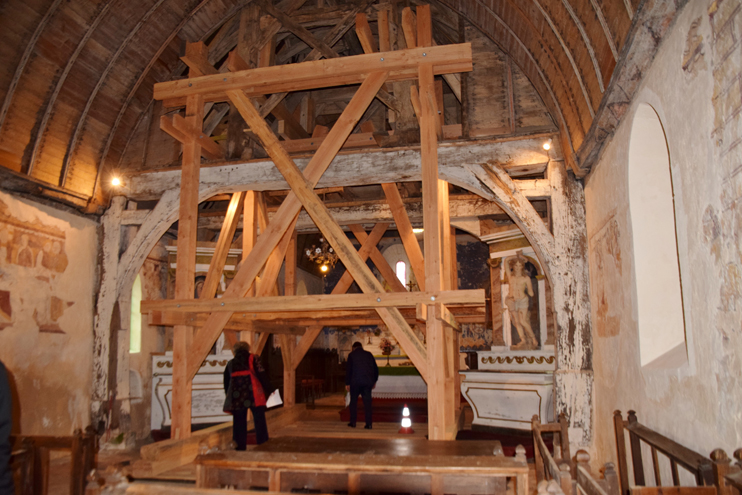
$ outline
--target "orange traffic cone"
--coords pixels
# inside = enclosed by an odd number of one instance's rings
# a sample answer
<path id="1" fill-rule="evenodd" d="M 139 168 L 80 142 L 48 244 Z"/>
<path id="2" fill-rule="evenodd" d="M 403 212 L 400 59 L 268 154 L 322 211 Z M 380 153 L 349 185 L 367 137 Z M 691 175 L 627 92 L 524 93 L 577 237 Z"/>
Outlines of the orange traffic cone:
<path id="1" fill-rule="evenodd" d="M 403 434 L 410 434 L 414 433 L 414 431 L 411 426 L 412 426 L 409 409 L 405 403 L 403 410 L 403 417 L 401 423 L 401 427 L 398 433 Z"/>

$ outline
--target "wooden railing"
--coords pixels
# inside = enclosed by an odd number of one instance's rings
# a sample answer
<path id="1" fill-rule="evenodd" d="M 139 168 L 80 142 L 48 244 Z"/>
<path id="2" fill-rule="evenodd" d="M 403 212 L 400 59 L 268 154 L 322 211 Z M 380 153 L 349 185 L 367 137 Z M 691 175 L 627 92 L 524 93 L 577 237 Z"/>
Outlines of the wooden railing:
<path id="1" fill-rule="evenodd" d="M 65 450 L 71 452 L 70 473 L 70 495 L 80 495 L 84 493 L 87 474 L 95 468 L 95 459 L 98 448 L 97 437 L 89 427 L 84 434 L 81 430 L 76 430 L 72 436 L 16 436 L 12 437 L 14 447 L 11 459 L 11 463 L 16 484 L 16 493 L 22 495 L 47 495 L 48 489 L 50 472 L 49 467 L 50 458 L 49 453 L 53 450 Z"/>
<path id="2" fill-rule="evenodd" d="M 651 449 L 654 484 L 658 487 L 663 487 L 663 481 L 661 477 L 658 452 L 662 453 L 669 459 L 673 486 L 681 487 L 679 467 L 683 467 L 694 477 L 698 487 L 715 487 L 714 480 L 713 464 L 712 460 L 697 453 L 639 423 L 635 411 L 629 411 L 625 422 L 620 411 L 614 411 L 614 422 L 617 450 L 621 495 L 628 495 L 632 492 L 639 493 L 641 487 L 646 487 L 644 464 L 642 456 L 642 442 L 648 444 Z M 629 486 L 628 453 L 626 446 L 625 431 L 628 431 L 630 448 L 632 469 L 634 477 L 634 486 Z M 700 495 L 705 490 L 697 490 L 693 493 Z"/>
<path id="3" fill-rule="evenodd" d="M 560 414 L 558 423 L 541 424 L 537 415 L 532 417 L 532 426 L 536 475 L 539 486 L 539 493 L 544 490 L 550 493 L 554 491 L 554 484 L 566 495 L 618 495 L 618 480 L 613 463 L 607 463 L 603 470 L 603 479 L 595 478 L 590 467 L 590 458 L 588 453 L 582 449 L 578 451 L 573 462 L 570 453 L 568 431 L 568 422 L 564 414 Z M 548 432 L 553 433 L 554 455 L 548 450 L 542 434 Z M 551 485 L 544 484 L 548 481 Z"/>

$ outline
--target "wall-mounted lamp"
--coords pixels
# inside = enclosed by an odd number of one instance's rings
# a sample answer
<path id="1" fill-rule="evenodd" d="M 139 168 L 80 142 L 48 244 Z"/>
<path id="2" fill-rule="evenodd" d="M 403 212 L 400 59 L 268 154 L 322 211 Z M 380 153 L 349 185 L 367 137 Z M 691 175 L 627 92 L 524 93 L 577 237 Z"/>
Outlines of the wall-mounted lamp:
<path id="1" fill-rule="evenodd" d="M 117 177 L 113 177 L 111 181 L 111 185 L 115 187 L 122 185 L 122 183 L 121 179 Z"/>
<path id="2" fill-rule="evenodd" d="M 550 150 L 552 145 L 552 140 L 551 138 L 544 142 L 543 147 L 544 150 Z"/>

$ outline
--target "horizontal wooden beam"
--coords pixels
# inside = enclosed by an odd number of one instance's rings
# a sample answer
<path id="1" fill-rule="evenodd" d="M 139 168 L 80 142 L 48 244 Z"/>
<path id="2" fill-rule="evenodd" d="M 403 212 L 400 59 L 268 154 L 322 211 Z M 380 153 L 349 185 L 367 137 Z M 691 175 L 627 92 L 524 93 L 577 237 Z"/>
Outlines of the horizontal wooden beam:
<path id="1" fill-rule="evenodd" d="M 140 311 L 145 314 L 154 311 L 189 312 L 193 313 L 204 312 L 218 312 L 249 313 L 287 311 L 317 311 L 333 309 L 370 309 L 396 307 L 414 307 L 419 303 L 442 303 L 448 305 L 464 305 L 485 304 L 485 294 L 483 289 L 431 292 L 404 292 L 357 294 L 288 296 L 242 298 L 224 298 L 208 300 L 158 300 L 142 301 Z"/>
<path id="2" fill-rule="evenodd" d="M 465 164 L 497 163 L 513 177 L 543 173 L 551 158 L 541 145 L 551 134 L 516 139 L 496 140 L 484 143 L 440 145 L 438 151 L 440 176 L 449 182 L 475 192 L 482 187 L 470 171 L 465 169 Z M 318 183 L 319 188 L 376 184 L 387 182 L 409 182 L 421 180 L 419 147 L 337 155 Z M 239 190 L 254 190 L 261 191 L 289 189 L 288 185 L 271 160 L 261 160 L 200 167 L 201 190 L 210 196 L 220 192 L 233 192 Z M 132 173 L 124 178 L 127 186 L 127 197 L 136 201 L 159 199 L 165 191 L 180 187 L 180 167 L 150 172 Z M 548 198 L 551 192 L 549 181 L 542 179 L 516 180 L 522 193 L 529 199 Z M 309 163 L 309 158 L 294 158 L 297 165 L 303 169 Z"/>
<path id="3" fill-rule="evenodd" d="M 417 79 L 417 66 L 423 63 L 432 64 L 434 74 L 467 72 L 472 70 L 472 51 L 469 43 L 401 50 L 379 54 L 368 54 L 253 69 L 231 73 L 209 75 L 181 80 L 158 83 L 154 85 L 154 99 L 163 100 L 166 107 L 184 106 L 187 95 L 202 95 L 205 101 L 227 101 L 226 91 L 242 90 L 249 97 L 285 92 L 300 91 L 362 83 L 369 74 L 376 72 L 389 72 L 388 81 L 395 81 Z"/>
<path id="4" fill-rule="evenodd" d="M 322 311 L 297 311 L 293 312 L 281 311 L 268 313 L 264 312 L 255 313 L 247 312 L 234 313 L 225 327 L 228 331 L 243 331 L 248 328 L 264 330 L 279 334 L 303 335 L 305 327 L 317 325 L 322 326 L 350 326 L 377 325 L 384 322 L 374 310 L 324 310 Z M 207 313 L 199 313 L 160 311 L 153 311 L 148 314 L 148 323 L 153 326 L 165 326 L 186 325 L 198 328 L 203 326 L 207 317 Z M 451 306 L 450 310 L 459 323 L 483 323 L 486 318 L 486 309 L 481 306 Z M 401 308 L 400 311 L 410 325 L 424 321 L 420 319 L 415 308 Z M 416 308 L 427 308 L 427 306 L 418 304 Z"/>

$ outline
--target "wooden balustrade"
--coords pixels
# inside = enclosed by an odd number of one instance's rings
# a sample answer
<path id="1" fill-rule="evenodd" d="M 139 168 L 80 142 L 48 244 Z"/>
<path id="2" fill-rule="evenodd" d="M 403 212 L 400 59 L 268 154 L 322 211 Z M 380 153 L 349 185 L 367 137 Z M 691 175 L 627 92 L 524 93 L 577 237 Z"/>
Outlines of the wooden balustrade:
<path id="1" fill-rule="evenodd" d="M 619 495 L 618 480 L 613 463 L 608 463 L 604 466 L 602 479 L 595 478 L 590 467 L 590 458 L 588 453 L 582 449 L 578 451 L 573 462 L 570 453 L 567 418 L 564 414 L 560 414 L 558 423 L 540 424 L 538 415 L 534 415 L 532 419 L 532 429 L 534 441 L 534 451 L 536 475 L 539 482 L 539 495 L 544 490 L 548 493 L 553 493 L 555 485 L 566 495 Z M 543 433 L 554 433 L 554 455 L 549 451 L 543 438 Z"/>

